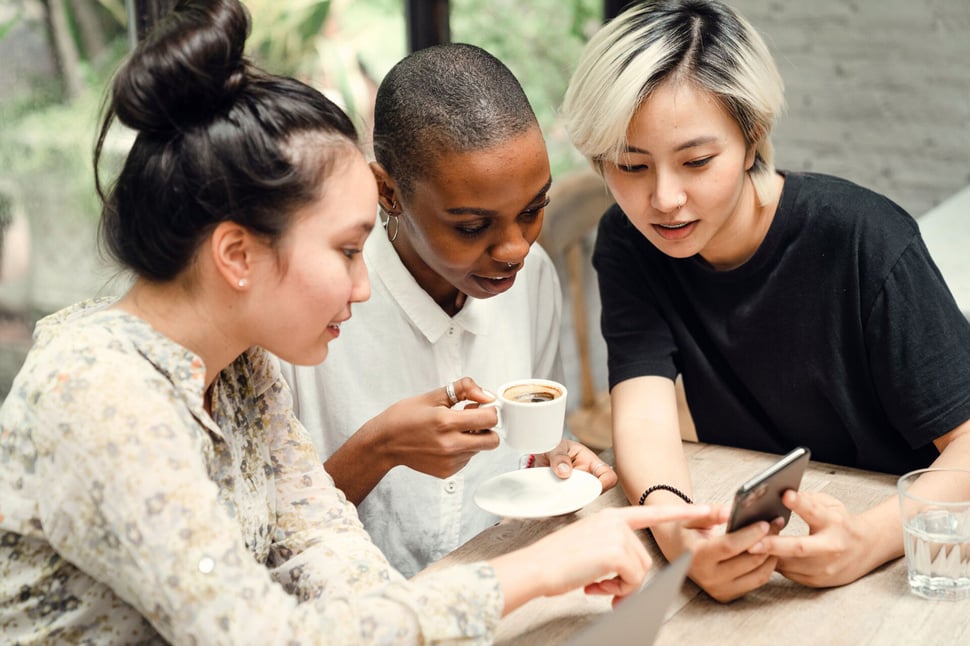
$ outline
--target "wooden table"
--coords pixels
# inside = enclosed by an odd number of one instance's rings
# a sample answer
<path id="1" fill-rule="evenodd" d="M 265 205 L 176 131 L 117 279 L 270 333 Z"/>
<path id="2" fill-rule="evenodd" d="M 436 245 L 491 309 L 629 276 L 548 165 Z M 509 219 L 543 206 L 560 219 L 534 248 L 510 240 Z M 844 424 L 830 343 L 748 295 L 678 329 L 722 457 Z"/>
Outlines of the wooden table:
<path id="1" fill-rule="evenodd" d="M 729 604 L 715 602 L 688 579 L 672 604 L 656 645 L 710 644 L 762 644 L 811 645 L 970 644 L 970 602 L 929 601 L 908 593 L 904 559 L 895 560 L 848 586 L 818 590 L 797 585 L 776 573 L 767 585 Z M 559 644 L 608 609 L 608 601 L 598 597 L 587 597 L 579 590 L 558 597 L 534 599 L 503 619 L 496 635 L 497 644 Z M 700 443 L 684 442 L 694 482 L 695 500 L 729 503 L 737 486 L 774 461 L 778 456 Z M 628 504 L 618 487 L 600 496 L 596 501 L 576 514 L 538 520 L 507 519 L 488 529 L 436 564 L 434 568 L 491 558 L 530 543 L 548 533 L 598 509 Z M 823 491 L 841 499 L 851 511 L 860 511 L 895 493 L 895 476 L 812 462 L 802 481 L 802 490 Z M 642 539 L 656 563 L 665 563 L 662 554 L 646 531 Z M 795 515 L 784 533 L 807 534 L 805 523 Z"/>

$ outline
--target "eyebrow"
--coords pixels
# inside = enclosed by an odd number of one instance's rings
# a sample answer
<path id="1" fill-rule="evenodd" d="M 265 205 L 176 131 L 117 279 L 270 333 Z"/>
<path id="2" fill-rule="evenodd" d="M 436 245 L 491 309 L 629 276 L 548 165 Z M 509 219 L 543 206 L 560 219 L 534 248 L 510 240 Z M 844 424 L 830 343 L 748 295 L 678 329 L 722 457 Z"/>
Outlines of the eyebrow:
<path id="1" fill-rule="evenodd" d="M 711 135 L 704 135 L 684 142 L 675 147 L 674 151 L 677 152 L 715 142 L 719 139 L 715 136 Z M 650 155 L 649 151 L 633 146 L 624 146 L 624 152 L 644 154 Z"/>
<path id="2" fill-rule="evenodd" d="M 370 234 L 374 230 L 375 226 L 373 222 L 368 222 L 359 224 L 347 230 L 350 231 L 356 231 L 362 233 Z"/>
<path id="3" fill-rule="evenodd" d="M 493 217 L 498 215 L 497 211 L 489 209 L 485 209 L 476 207 L 452 207 L 444 211 L 453 215 L 474 215 L 488 217 Z M 550 189 L 552 182 L 551 176 L 545 184 L 533 197 L 528 203 L 527 207 L 535 204 L 541 200 Z"/>

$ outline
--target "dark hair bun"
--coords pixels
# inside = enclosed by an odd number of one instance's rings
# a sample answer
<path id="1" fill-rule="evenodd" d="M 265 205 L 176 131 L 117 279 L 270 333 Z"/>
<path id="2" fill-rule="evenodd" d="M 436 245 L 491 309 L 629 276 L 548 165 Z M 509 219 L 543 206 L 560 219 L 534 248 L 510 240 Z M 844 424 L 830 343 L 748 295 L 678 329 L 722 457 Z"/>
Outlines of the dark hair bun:
<path id="1" fill-rule="evenodd" d="M 123 124 L 138 131 L 159 134 L 175 131 L 206 121 L 229 105 L 237 90 L 245 83 L 248 65 L 242 54 L 250 26 L 248 13 L 238 0 L 179 0 L 172 13 L 165 17 L 135 50 L 115 78 L 112 90 L 112 100 L 116 114 Z"/>

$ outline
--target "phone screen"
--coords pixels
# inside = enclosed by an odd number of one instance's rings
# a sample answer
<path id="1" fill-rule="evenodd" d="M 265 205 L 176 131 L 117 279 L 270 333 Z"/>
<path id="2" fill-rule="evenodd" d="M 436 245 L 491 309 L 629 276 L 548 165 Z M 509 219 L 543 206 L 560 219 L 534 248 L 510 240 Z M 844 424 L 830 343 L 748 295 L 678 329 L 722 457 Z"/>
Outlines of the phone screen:
<path id="1" fill-rule="evenodd" d="M 781 517 L 787 525 L 791 512 L 782 502 L 782 495 L 789 489 L 798 490 L 805 469 L 810 458 L 810 451 L 804 447 L 799 447 L 784 456 L 769 468 L 743 484 L 739 488 L 736 493 L 728 526 L 728 533 L 758 521 L 770 521 Z"/>

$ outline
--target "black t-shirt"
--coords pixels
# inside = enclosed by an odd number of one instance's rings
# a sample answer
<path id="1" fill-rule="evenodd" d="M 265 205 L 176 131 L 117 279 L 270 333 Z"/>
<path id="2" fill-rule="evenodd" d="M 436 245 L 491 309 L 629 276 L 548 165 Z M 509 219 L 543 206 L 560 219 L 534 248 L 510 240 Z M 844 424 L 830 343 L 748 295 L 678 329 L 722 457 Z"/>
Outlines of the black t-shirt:
<path id="1" fill-rule="evenodd" d="M 924 245 L 913 217 L 886 198 L 847 181 L 818 174 L 787 173 L 779 205 L 765 240 L 751 259 L 733 271 L 716 271 L 699 256 L 680 260 L 664 255 L 633 227 L 619 207 L 611 208 L 601 220 L 594 255 L 602 302 L 602 329 L 607 342 L 610 386 L 643 375 L 675 376 L 683 372 L 688 403 L 701 441 L 779 453 L 805 444 L 816 460 L 893 473 L 925 467 L 939 454 L 931 441 L 970 419 L 970 325 L 956 304 Z"/>

